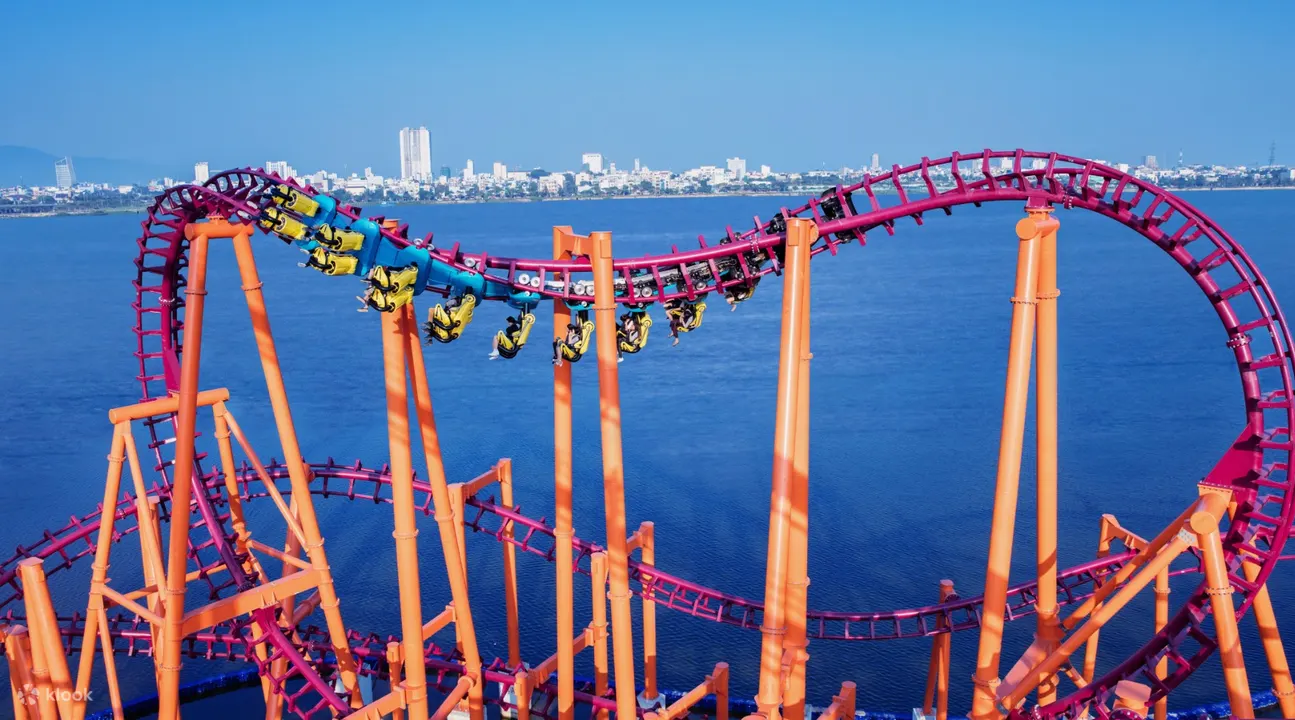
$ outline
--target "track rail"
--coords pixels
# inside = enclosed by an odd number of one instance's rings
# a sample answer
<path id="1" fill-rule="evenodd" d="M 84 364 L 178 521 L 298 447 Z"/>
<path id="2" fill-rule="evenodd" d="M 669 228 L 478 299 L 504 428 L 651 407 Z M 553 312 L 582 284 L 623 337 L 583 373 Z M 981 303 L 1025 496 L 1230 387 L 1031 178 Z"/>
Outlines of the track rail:
<path id="1" fill-rule="evenodd" d="M 978 628 L 981 596 L 915 608 L 858 612 L 809 610 L 810 639 L 861 641 L 917 638 Z M 758 631 L 762 619 L 763 603 L 702 585 L 630 559 L 633 592 L 642 598 L 651 590 L 658 605 L 699 618 Z M 98 513 L 75 519 L 64 529 L 0 562 L 1 609 L 21 599 L 16 570 L 18 561 L 28 557 L 60 560 L 47 568 L 51 574 L 67 569 L 92 553 L 99 520 Z M 465 504 L 473 509 L 463 521 L 466 527 L 550 561 L 554 559 L 552 526 L 523 514 L 520 507 L 507 508 L 479 495 L 467 498 Z M 311 465 L 313 496 L 377 504 L 391 504 L 390 475 L 386 469 L 365 468 L 362 464 L 340 465 L 330 462 Z M 1058 575 L 1058 600 L 1064 605 L 1083 601 L 1132 555 L 1120 553 L 1072 567 Z M 1008 621 L 1033 616 L 1037 583 L 1031 582 L 1014 586 L 1009 592 Z M 247 502 L 267 497 L 254 470 L 243 466 L 235 476 L 241 498 Z M 578 571 L 588 574 L 588 559 L 603 547 L 577 537 L 573 539 Z M 432 517 L 431 490 L 424 480 L 414 478 L 416 507 L 424 516 Z M 122 499 L 116 513 L 118 522 L 135 518 L 134 498 Z M 281 463 L 265 466 L 270 479 L 286 483 L 289 472 Z M 212 471 L 202 480 L 208 488 L 223 487 L 224 477 Z M 117 543 L 133 535 L 138 528 L 134 525 L 119 525 Z M 0 619 L 7 623 L 19 622 L 22 618 L 11 611 Z M 1198 572 L 1197 565 L 1176 570 L 1176 575 Z M 60 618 L 65 624 L 79 622 L 79 615 Z M 512 529 L 511 539 L 504 531 Z"/>
<path id="2" fill-rule="evenodd" d="M 1214 222 L 1177 196 L 1105 165 L 1054 153 L 985 150 L 902 166 L 825 194 L 740 232 L 727 228 L 718 243 L 688 251 L 615 262 L 619 303 L 647 304 L 751 285 L 781 269 L 779 259 L 787 217 L 813 217 L 822 236 L 812 253 L 835 255 L 846 241 L 863 245 L 867 233 L 880 228 L 892 235 L 905 217 L 921 225 L 929 213 L 988 202 L 1031 200 L 1095 212 L 1130 227 L 1165 251 L 1195 281 L 1221 320 L 1240 375 L 1247 430 L 1207 482 L 1230 488 L 1239 506 L 1223 540 L 1234 589 L 1241 595 L 1236 612 L 1243 614 L 1277 563 L 1295 521 L 1295 480 L 1289 477 L 1295 409 L 1290 331 L 1265 279 L 1241 247 Z M 252 169 L 214 175 L 204 186 L 183 185 L 168 190 L 150 207 L 138 245 L 135 287 L 137 377 L 145 398 L 159 397 L 176 388 L 183 345 L 186 254 L 185 225 L 210 213 L 253 222 L 272 185 L 295 182 Z M 1057 702 L 1032 712 L 1041 717 L 1072 716 L 1087 707 L 1103 718 L 1116 682 L 1130 677 L 1152 685 L 1154 699 L 1167 694 L 1205 661 L 1216 645 L 1203 626 L 1209 610 L 1202 584 L 1160 633 L 1113 671 Z M 404 226 L 382 233 L 396 247 L 416 243 L 429 248 L 435 262 L 481 275 L 500 286 L 573 302 L 590 302 L 588 260 L 517 259 L 431 248 L 431 236 L 412 242 Z M 189 552 L 214 597 L 256 581 L 242 573 L 216 492 L 199 480 L 192 511 L 208 537 L 191 537 Z M 283 654 L 292 673 L 318 692 L 311 698 L 287 696 L 289 710 L 304 717 L 345 709 L 324 678 L 332 669 L 285 634 L 264 614 L 255 614 L 247 627 Z M 161 493 L 171 484 L 174 416 L 146 421 Z M 703 609 L 734 607 L 750 613 L 750 604 L 734 605 L 728 596 L 702 601 L 693 586 L 681 585 L 680 603 Z M 850 617 L 843 631 L 818 630 L 824 634 L 887 636 L 872 619 Z M 486 501 L 477 501 L 478 523 L 489 514 L 522 527 L 526 522 L 511 509 L 485 510 Z M 1243 558 L 1261 568 L 1255 582 L 1247 581 L 1239 570 Z M 941 192 L 935 185 L 934 170 L 946 170 L 955 187 Z M 675 600 L 660 571 L 653 571 L 652 587 Z M 918 611 L 909 619 L 919 630 L 933 623 L 934 617 Z M 1153 669 L 1161 657 L 1170 662 L 1167 679 L 1156 679 Z M 68 565 L 77 550 L 67 543 L 57 551 Z M 878 195 L 892 190 L 898 202 L 883 207 Z M 338 211 L 349 219 L 359 217 L 360 209 L 346 206 Z M 900 619 L 891 635 L 905 638 L 908 629 Z M 196 477 L 203 478 L 200 454 Z"/>

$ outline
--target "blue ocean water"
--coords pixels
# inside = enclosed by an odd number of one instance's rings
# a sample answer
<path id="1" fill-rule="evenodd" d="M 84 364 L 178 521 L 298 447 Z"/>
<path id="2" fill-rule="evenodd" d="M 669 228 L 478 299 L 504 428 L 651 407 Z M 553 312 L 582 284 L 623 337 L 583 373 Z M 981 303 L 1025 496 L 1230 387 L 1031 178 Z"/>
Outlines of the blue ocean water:
<path id="1" fill-rule="evenodd" d="M 1004 204 L 901 223 L 894 239 L 875 231 L 866 246 L 814 261 L 810 605 L 818 609 L 867 610 L 930 604 L 941 578 L 951 578 L 965 597 L 981 592 L 997 453 L 1019 206 Z M 1236 371 L 1216 316 L 1193 282 L 1154 246 L 1120 225 L 1080 212 L 1060 212 L 1061 561 L 1069 566 L 1093 557 L 1100 514 L 1112 513 L 1137 532 L 1154 534 L 1194 496 L 1196 483 L 1240 429 L 1243 409 Z M 9 411 L 0 428 L 0 548 L 11 548 L 94 508 L 101 498 L 110 407 L 137 401 L 131 282 L 140 215 L 0 221 L 0 244 L 9 272 L 0 285 L 0 403 Z M 658 564 L 670 572 L 754 599 L 762 596 L 772 450 L 780 287 L 772 278 L 735 313 L 714 301 L 703 328 L 671 347 L 661 322 L 646 351 L 620 364 L 629 522 L 655 521 Z M 305 457 L 384 463 L 388 453 L 377 315 L 356 312 L 359 281 L 324 277 L 295 266 L 301 255 L 260 236 L 258 259 Z M 459 342 L 425 349 L 450 480 L 473 478 L 501 457 L 513 458 L 519 503 L 530 516 L 552 517 L 552 414 L 548 349 L 539 341 L 513 361 L 487 361 L 491 337 L 508 311 L 486 306 Z M 550 252 L 550 226 L 612 230 L 618 257 L 658 253 L 799 203 L 797 198 L 751 197 L 370 208 L 410 223 L 412 233 L 500 255 L 543 257 Z M 317 500 L 348 626 L 381 632 L 398 629 L 390 507 Z M 217 244 L 212 251 L 202 385 L 230 387 L 234 410 L 263 457 L 280 455 L 230 247 Z M 812 643 L 809 670 L 809 702 L 824 706 L 843 679 L 858 683 L 860 708 L 901 711 L 921 703 L 928 642 Z M 660 684 L 690 688 L 718 660 L 731 664 L 735 698 L 754 695 L 760 635 L 660 610 Z M 1249 250 L 1280 298 L 1295 298 L 1295 250 L 1282 235 L 1295 221 L 1295 195 L 1283 191 L 1187 194 Z M 575 365 L 576 534 L 602 542 L 603 522 L 595 366 Z M 487 655 L 506 655 L 498 546 L 491 538 L 468 537 L 474 611 Z M 554 652 L 552 565 L 526 555 L 520 559 L 523 655 L 537 660 Z M 1111 667 L 1150 635 L 1152 615 L 1147 597 L 1104 631 L 1101 667 Z M 1028 580 L 1033 564 L 1032 436 L 1028 436 L 1012 580 Z M 424 612 L 433 613 L 450 600 L 430 519 L 422 536 Z M 951 707 L 969 703 L 976 636 L 963 633 L 953 638 Z M 1223 698 L 1219 664 L 1213 658 L 1174 699 L 1181 706 Z M 1269 686 L 1252 620 L 1242 623 L 1253 688 Z M 1293 572 L 1282 567 L 1271 581 L 1279 619 L 1292 618 Z M 84 601 L 84 574 L 55 581 L 56 604 L 70 612 Z M 1015 657 L 1031 639 L 1032 619 L 1009 626 L 1006 657 Z M 202 703 L 195 716 L 258 701 L 237 695 Z M 214 668 L 191 660 L 185 677 L 199 678 Z M 251 519 L 270 523 L 273 508 L 262 502 Z M 143 672 L 130 687 L 144 693 Z"/>

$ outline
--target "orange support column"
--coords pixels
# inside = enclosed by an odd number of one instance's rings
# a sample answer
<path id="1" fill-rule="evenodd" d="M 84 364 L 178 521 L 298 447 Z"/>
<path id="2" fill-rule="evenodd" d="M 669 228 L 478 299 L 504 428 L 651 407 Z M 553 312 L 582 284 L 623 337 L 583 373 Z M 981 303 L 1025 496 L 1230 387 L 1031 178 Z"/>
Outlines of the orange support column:
<path id="1" fill-rule="evenodd" d="M 1094 679 L 1100 632 L 1093 632 L 1085 648 L 1085 658 L 1082 672 L 1082 676 L 1087 683 L 1091 683 Z M 1102 524 L 1099 539 L 1099 545 L 1096 555 L 1098 559 L 1104 558 L 1109 556 L 1113 540 L 1110 533 L 1110 529 L 1116 521 L 1114 515 L 1106 514 L 1102 518 Z M 1096 602 L 1095 607 L 1100 606 L 1100 602 Z"/>
<path id="2" fill-rule="evenodd" d="M 222 218 L 212 217 L 205 223 L 191 223 L 184 229 L 190 245 L 184 321 L 183 351 L 179 384 L 172 486 L 170 532 L 166 576 L 167 586 L 164 598 L 165 623 L 161 637 L 158 720 L 177 720 L 179 716 L 179 687 L 182 651 L 184 603 L 186 584 L 195 448 L 195 434 L 206 283 L 209 238 L 231 237 L 238 232 L 249 232 L 245 226 L 239 225 L 237 230 Z"/>
<path id="3" fill-rule="evenodd" d="M 1268 588 L 1265 584 L 1257 591 L 1253 606 L 1254 615 L 1273 681 L 1273 691 L 1278 701 L 1282 717 L 1295 718 L 1295 686 L 1293 686 L 1290 668 L 1281 638 Z M 1243 564 L 1242 568 L 1247 580 L 1253 581 L 1258 575 L 1259 567 L 1249 562 Z"/>
<path id="4" fill-rule="evenodd" d="M 610 232 L 597 232 L 590 235 L 593 248 L 593 271 L 595 287 L 595 314 L 601 423 L 602 452 L 609 580 L 613 638 L 613 661 L 618 718 L 633 718 L 636 713 L 634 653 L 632 638 L 632 612 L 630 600 L 619 385 L 613 261 Z"/>
<path id="5" fill-rule="evenodd" d="M 644 691 L 638 698 L 639 708 L 645 711 L 659 711 L 665 708 L 667 704 L 663 695 L 659 692 L 657 682 L 657 664 L 658 658 L 654 591 L 649 590 L 644 595 L 642 602 L 642 622 L 644 662 Z M 650 568 L 655 566 L 655 552 L 654 523 L 645 520 L 638 531 L 642 564 Z M 646 582 L 651 580 L 649 576 L 642 579 Z"/>
<path id="6" fill-rule="evenodd" d="M 809 509 L 808 474 L 810 443 L 810 399 L 809 395 L 811 350 L 810 345 L 810 296 L 812 264 L 804 262 L 800 334 L 800 351 L 797 375 L 797 405 L 795 454 L 793 464 L 794 474 L 792 482 L 786 601 L 786 621 L 787 633 L 784 640 L 784 659 L 790 661 L 782 712 L 790 720 L 804 720 L 806 669 L 808 659 L 806 629 L 808 577 L 808 519 Z"/>
<path id="7" fill-rule="evenodd" d="M 1050 229 L 1031 216 L 1021 220 L 1016 227 L 1019 245 L 1005 396 L 982 616 L 971 718 L 985 720 L 998 716 L 995 698 L 998 678 L 1021 464 L 1035 314 L 1032 307 L 1036 302 L 1039 237 Z"/>
<path id="8" fill-rule="evenodd" d="M 782 697 L 781 669 L 785 626 L 785 599 L 792 492 L 795 474 L 794 461 L 796 447 L 797 395 L 801 349 L 801 306 L 804 301 L 805 265 L 816 227 L 804 219 L 791 218 L 787 222 L 784 294 L 783 299 L 774 450 L 766 577 L 759 684 L 756 700 L 759 715 L 769 720 L 779 720 Z"/>
<path id="9" fill-rule="evenodd" d="M 481 720 L 484 716 L 484 675 L 468 593 L 468 586 L 459 532 L 463 528 L 462 523 L 455 520 L 441 449 L 416 321 L 412 305 L 408 305 L 398 311 L 405 345 L 405 355 L 414 392 L 418 420 L 428 473 L 427 480 L 432 492 L 435 519 L 439 530 L 443 556 L 451 588 L 455 627 L 462 646 L 465 667 L 473 683 L 466 690 L 470 720 Z M 406 677 L 413 666 L 417 665 L 419 674 L 423 674 L 423 662 L 412 660 L 407 647 L 406 652 Z M 416 656 L 422 658 L 421 627 Z M 458 499 L 462 498 L 461 485 L 456 485 Z M 412 518 L 412 487 L 410 498 Z"/>
<path id="10" fill-rule="evenodd" d="M 83 703 L 72 695 L 73 687 L 54 608 L 47 583 L 42 559 L 28 558 L 19 562 L 18 567 L 33 646 L 33 655 L 42 702 L 52 695 L 59 714 L 46 714 L 46 703 L 40 702 L 42 718 L 74 718 L 74 705 Z M 93 652 L 93 644 L 84 651 Z M 41 673 L 47 677 L 40 678 Z"/>
<path id="11" fill-rule="evenodd" d="M 1154 630 L 1158 634 L 1167 623 L 1169 618 L 1169 600 L 1170 590 L 1168 568 L 1157 574 L 1154 587 L 1155 599 L 1155 625 Z M 1167 720 L 1167 697 L 1163 697 L 1154 704 L 1155 720 Z M 1156 675 L 1159 679 L 1163 679 L 1167 676 L 1168 666 L 1168 658 L 1163 656 L 1156 664 Z"/>
<path id="12" fill-rule="evenodd" d="M 82 650 L 78 668 L 76 688 L 83 698 L 89 687 L 94 657 L 94 644 L 100 613 L 104 606 L 100 588 L 106 581 L 115 523 L 110 520 L 103 520 L 100 524 L 92 568 L 90 595 L 81 646 Z M 114 425 L 102 508 L 114 508 L 118 500 L 125 456 L 126 435 L 121 424 Z"/>
<path id="13" fill-rule="evenodd" d="M 554 389 L 555 537 L 556 593 L 556 629 L 558 664 L 558 720 L 574 720 L 574 653 L 569 642 L 574 635 L 573 551 L 572 476 L 572 388 L 570 363 L 562 363 L 553 367 Z M 559 300 L 553 300 L 554 340 L 564 339 L 571 318 L 570 308 Z M 565 238 L 571 231 L 571 227 L 553 227 L 553 256 L 559 260 L 567 253 Z"/>
<path id="14" fill-rule="evenodd" d="M 1058 467 L 1057 455 L 1058 435 L 1058 320 L 1057 299 L 1060 293 L 1057 287 L 1057 220 L 1049 221 L 1052 207 L 1031 207 L 1026 209 L 1036 225 L 1045 224 L 1050 228 L 1039 236 L 1037 256 L 1038 267 L 1035 311 L 1037 328 L 1036 350 L 1037 500 L 1037 571 L 1038 585 L 1036 634 L 1044 651 L 1050 652 L 1059 644 L 1064 634 L 1059 625 L 1057 598 L 1057 489 Z M 1037 702 L 1045 705 L 1056 698 L 1056 676 L 1041 679 Z"/>
<path id="15" fill-rule="evenodd" d="M 30 697 L 28 688 L 36 687 L 32 672 L 31 645 L 27 630 L 24 626 L 13 626 L 0 629 L 0 639 L 5 640 L 5 653 L 9 673 L 15 720 L 40 720 L 32 717 L 37 710 L 29 705 Z"/>
<path id="16" fill-rule="evenodd" d="M 593 658 L 595 670 L 595 692 L 598 697 L 604 697 L 608 689 L 607 612 L 607 593 L 608 574 L 606 553 L 598 552 L 591 555 L 590 568 L 592 595 Z M 607 720 L 608 712 L 604 707 L 595 712 L 596 720 Z"/>
<path id="17" fill-rule="evenodd" d="M 1231 587 L 1220 537 L 1218 519 L 1202 512 L 1192 517 L 1190 528 L 1195 535 L 1202 554 L 1202 561 L 1215 629 L 1220 660 L 1224 670 L 1224 679 L 1233 718 L 1254 718 L 1254 711 L 1239 636 Z"/>
<path id="18" fill-rule="evenodd" d="M 250 240 L 250 228 L 233 234 L 233 244 L 269 396 L 292 488 L 292 498 L 305 541 L 305 549 L 312 569 L 318 573 L 320 601 L 333 651 L 336 655 L 340 677 L 354 709 L 363 704 L 357 681 L 356 665 L 347 640 L 346 628 L 340 613 L 338 600 L 310 492 L 308 470 L 302 457 L 263 295 Z M 175 568 L 170 566 L 167 579 L 172 580 Z"/>
<path id="19" fill-rule="evenodd" d="M 928 675 L 922 714 L 929 717 L 934 709 L 936 720 L 947 720 L 948 685 L 951 644 L 951 632 L 943 632 L 933 638 L 928 670 Z M 954 594 L 954 584 L 952 580 L 940 580 L 939 599 L 940 604 L 947 603 Z M 946 627 L 946 621 L 942 616 L 937 622 L 937 627 L 942 628 Z"/>
<path id="20" fill-rule="evenodd" d="M 403 321 L 405 314 L 403 309 L 398 313 L 381 313 L 381 325 L 386 393 L 392 491 L 402 642 L 404 656 L 408 661 L 405 666 L 404 694 L 410 720 L 427 720 L 429 712 L 423 653 L 421 594 L 418 561 L 416 517 L 413 494 L 413 478 L 406 368 L 406 340 Z"/>
<path id="21" fill-rule="evenodd" d="M 503 530 L 504 539 L 502 543 L 503 549 L 505 605 L 508 640 L 508 658 L 509 668 L 516 669 L 521 663 L 519 616 L 516 558 L 516 547 L 511 541 L 514 536 L 514 527 L 510 522 Z M 506 508 L 514 508 L 514 500 L 511 459 L 500 460 L 498 468 L 498 475 L 501 492 L 501 501 Z"/>

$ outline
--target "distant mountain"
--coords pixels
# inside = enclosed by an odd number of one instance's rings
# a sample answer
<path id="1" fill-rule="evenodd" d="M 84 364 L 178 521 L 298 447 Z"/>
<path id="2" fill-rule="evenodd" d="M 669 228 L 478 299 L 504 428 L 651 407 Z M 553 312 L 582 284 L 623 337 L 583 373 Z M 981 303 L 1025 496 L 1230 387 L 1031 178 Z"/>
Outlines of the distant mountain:
<path id="1" fill-rule="evenodd" d="M 151 179 L 169 176 L 178 180 L 191 179 L 193 167 L 169 167 L 165 165 L 117 159 L 72 156 L 77 182 L 127 184 L 141 184 Z M 28 147 L 0 145 L 0 187 L 20 185 L 29 186 L 51 186 L 55 184 L 54 162 L 61 157 Z"/>

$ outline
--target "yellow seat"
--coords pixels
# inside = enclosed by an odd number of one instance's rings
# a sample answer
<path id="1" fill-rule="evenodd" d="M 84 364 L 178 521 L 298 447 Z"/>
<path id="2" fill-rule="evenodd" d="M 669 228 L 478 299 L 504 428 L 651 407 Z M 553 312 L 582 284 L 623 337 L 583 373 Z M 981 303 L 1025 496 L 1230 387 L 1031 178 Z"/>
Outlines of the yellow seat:
<path id="1" fill-rule="evenodd" d="M 504 330 L 498 331 L 496 337 L 496 347 L 500 355 L 510 359 L 516 356 L 526 343 L 536 320 L 535 316 L 528 312 L 521 315 L 519 328 L 513 335 Z"/>
<path id="2" fill-rule="evenodd" d="M 303 240 L 308 235 L 308 228 L 301 222 L 275 208 L 264 208 L 257 224 L 264 230 L 275 234 L 286 242 Z"/>
<path id="3" fill-rule="evenodd" d="M 575 362 L 580 360 L 587 350 L 594 331 L 595 323 L 582 317 L 580 324 L 576 326 L 578 338 L 574 343 L 567 343 L 565 338 L 554 341 L 555 351 L 555 364 L 559 364 L 563 361 Z"/>
<path id="4" fill-rule="evenodd" d="M 378 288 L 371 287 L 367 292 L 364 298 L 366 305 L 382 312 L 391 312 L 412 301 L 414 294 L 413 287 L 408 287 L 392 292 L 385 291 Z"/>
<path id="5" fill-rule="evenodd" d="M 692 303 L 678 302 L 666 308 L 666 314 L 671 320 L 672 327 L 681 332 L 691 332 L 701 326 L 706 305 L 705 300 Z"/>
<path id="6" fill-rule="evenodd" d="M 322 246 L 318 246 L 310 253 L 305 266 L 315 268 L 327 275 L 336 276 L 353 274 L 357 267 L 358 259 L 352 256 L 332 253 Z"/>
<path id="7" fill-rule="evenodd" d="M 402 267 L 376 266 L 371 270 L 368 278 L 371 284 L 381 289 L 389 291 L 413 285 L 417 281 L 418 267 L 412 264 Z"/>
<path id="8" fill-rule="evenodd" d="M 271 191 L 271 199 L 278 205 L 286 209 L 308 217 L 314 217 L 318 212 L 320 206 L 318 202 L 305 193 L 288 185 L 277 185 Z"/>
<path id="9" fill-rule="evenodd" d="M 352 230 L 336 228 L 325 224 L 316 229 L 313 239 L 322 245 L 336 252 L 354 252 L 362 249 L 365 237 L 362 233 Z"/>
<path id="10" fill-rule="evenodd" d="M 444 305 L 438 304 L 429 311 L 428 321 L 424 326 L 427 333 L 433 339 L 443 343 L 447 343 L 460 337 L 463 331 L 472 320 L 477 299 L 470 292 L 459 298 L 455 306 L 447 310 Z M 404 286 L 412 292 L 413 287 Z"/>
<path id="11" fill-rule="evenodd" d="M 640 313 L 628 313 L 622 316 L 621 321 L 617 326 L 618 347 L 622 353 L 637 353 L 646 346 L 653 319 L 645 312 Z M 638 337 L 632 340 L 624 328 L 625 321 L 632 318 L 638 323 Z"/>

